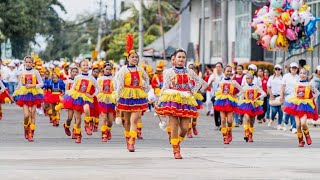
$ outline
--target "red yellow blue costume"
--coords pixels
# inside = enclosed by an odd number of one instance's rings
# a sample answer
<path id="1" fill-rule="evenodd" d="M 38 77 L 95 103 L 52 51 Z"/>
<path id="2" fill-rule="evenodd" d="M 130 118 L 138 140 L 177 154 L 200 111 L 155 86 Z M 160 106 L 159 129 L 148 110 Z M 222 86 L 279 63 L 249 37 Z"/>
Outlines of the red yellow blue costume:
<path id="1" fill-rule="evenodd" d="M 154 90 L 155 95 L 159 96 L 160 94 L 161 89 L 163 86 L 163 75 L 159 73 L 160 74 L 156 74 L 152 77 L 151 84 L 151 85 Z"/>
<path id="2" fill-rule="evenodd" d="M 266 93 L 258 86 L 254 84 L 248 84 L 244 87 L 243 88 L 243 99 L 240 100 L 238 106 L 237 112 L 242 115 L 246 114 L 253 117 L 259 115 L 263 113 L 263 106 L 262 108 L 263 103 L 262 99 L 266 96 Z"/>
<path id="3" fill-rule="evenodd" d="M 141 68 L 136 66 L 132 66 L 126 65 L 121 68 L 118 72 L 116 78 L 117 76 L 117 84 L 116 93 L 119 98 L 118 102 L 117 103 L 117 108 L 119 111 L 130 112 L 142 111 L 146 111 L 148 107 L 147 94 L 146 92 L 148 92 L 150 88 L 148 84 L 146 87 L 143 83 L 144 82 L 149 82 L 149 80 L 148 76 L 145 71 Z"/>
<path id="4" fill-rule="evenodd" d="M 112 75 L 104 75 L 100 77 L 97 80 L 101 90 L 97 97 L 99 104 L 99 111 L 105 113 L 115 113 L 115 109 L 116 101 L 113 91 L 114 91 L 114 86 L 112 78 L 113 78 Z"/>
<path id="5" fill-rule="evenodd" d="M 220 82 L 218 91 L 215 92 L 215 99 L 214 108 L 216 111 L 227 112 L 233 112 L 237 110 L 238 104 L 238 100 L 237 96 L 241 94 L 242 94 L 242 89 L 240 85 L 234 80 L 233 80 L 230 78 L 225 78 Z M 236 88 L 238 91 L 237 95 L 236 93 Z"/>
<path id="6" fill-rule="evenodd" d="M 11 100 L 11 98 L 8 92 L 8 91 L 4 85 L 2 81 L 0 81 L 0 104 L 9 103 Z M 0 116 L 1 118 L 2 117 L 2 114 L 1 113 L 3 112 L 0 112 Z M 2 119 L 0 118 L 0 120 Z"/>
<path id="7" fill-rule="evenodd" d="M 47 94 L 46 92 L 45 97 L 45 102 L 52 104 L 60 103 L 61 101 L 61 96 L 65 91 L 65 84 L 62 80 L 58 80 L 56 83 L 51 80 L 46 87 Z"/>
<path id="8" fill-rule="evenodd" d="M 318 90 L 310 85 L 310 83 L 306 81 L 301 81 L 301 82 L 297 84 L 294 93 L 294 95 L 288 98 L 287 99 L 284 103 L 284 107 L 283 108 L 284 112 L 293 116 L 304 117 L 302 116 L 306 115 L 308 119 L 318 120 L 318 115 L 315 102 L 313 97 L 317 97 L 319 94 Z"/>
<path id="9" fill-rule="evenodd" d="M 200 87 L 200 83 L 197 75 L 193 71 L 189 70 L 184 67 L 175 67 L 164 71 L 164 84 L 159 100 L 158 107 L 156 107 L 156 113 L 162 115 L 179 117 L 194 118 L 198 118 L 199 114 L 196 107 L 198 105 L 192 93 L 196 93 Z M 195 85 L 191 85 L 191 80 L 194 80 Z"/>
<path id="10" fill-rule="evenodd" d="M 66 93 L 64 96 L 63 105 L 64 103 L 64 108 L 67 109 L 79 111 L 83 112 L 83 106 L 86 104 L 90 105 L 88 106 L 93 106 L 93 98 L 99 91 L 97 82 L 94 77 L 93 77 L 88 74 L 83 73 L 76 76 L 73 84 L 70 90 L 66 91 Z"/>
<path id="11" fill-rule="evenodd" d="M 26 69 L 21 72 L 18 84 L 18 86 L 13 95 L 15 99 L 17 105 L 21 107 L 25 105 L 31 107 L 35 105 L 37 106 L 41 104 L 44 100 L 43 92 L 42 87 L 44 85 L 41 77 L 38 71 L 33 69 Z M 36 86 L 31 88 L 27 88 L 27 84 L 28 86 L 29 84 L 36 85 Z"/>

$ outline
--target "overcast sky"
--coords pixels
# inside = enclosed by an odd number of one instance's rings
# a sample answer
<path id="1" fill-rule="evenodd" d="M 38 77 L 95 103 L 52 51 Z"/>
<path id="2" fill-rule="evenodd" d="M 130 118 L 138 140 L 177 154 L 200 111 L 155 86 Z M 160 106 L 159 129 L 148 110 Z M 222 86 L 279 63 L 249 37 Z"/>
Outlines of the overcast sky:
<path id="1" fill-rule="evenodd" d="M 59 0 L 64 6 L 67 12 L 67 14 L 64 13 L 60 11 L 59 12 L 61 16 L 64 20 L 74 20 L 75 18 L 78 14 L 82 14 L 88 12 L 92 12 L 98 10 L 99 7 L 98 0 Z"/>

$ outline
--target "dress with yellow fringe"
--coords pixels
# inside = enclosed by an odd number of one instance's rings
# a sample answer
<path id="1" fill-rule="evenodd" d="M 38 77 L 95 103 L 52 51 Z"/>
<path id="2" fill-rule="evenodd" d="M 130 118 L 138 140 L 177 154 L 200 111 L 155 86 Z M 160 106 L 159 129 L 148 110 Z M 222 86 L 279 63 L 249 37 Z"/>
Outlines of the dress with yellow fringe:
<path id="1" fill-rule="evenodd" d="M 284 112 L 293 116 L 304 117 L 302 116 L 306 115 L 308 119 L 318 120 L 318 113 L 315 102 L 313 98 L 314 97 L 318 97 L 319 93 L 317 89 L 312 87 L 309 82 L 301 82 L 297 84 L 295 89 L 294 96 L 292 96 L 285 100 L 283 108 Z"/>
<path id="2" fill-rule="evenodd" d="M 238 98 L 235 97 L 239 95 L 238 94 L 242 94 L 242 89 L 240 85 L 234 80 L 233 80 L 230 78 L 225 78 L 220 82 L 218 91 L 215 92 L 215 99 L 214 108 L 216 111 L 227 112 L 233 112 L 237 110 L 238 104 Z M 238 92 L 236 95 L 235 91 L 237 88 Z"/>
<path id="3" fill-rule="evenodd" d="M 119 111 L 129 112 L 146 111 L 148 107 L 147 94 L 146 92 L 150 89 L 149 84 L 149 80 L 148 76 L 144 70 L 139 67 L 126 65 L 121 68 L 118 73 L 116 77 L 117 77 L 117 88 L 116 93 L 119 98 L 116 106 Z"/>
<path id="4" fill-rule="evenodd" d="M 22 107 L 26 105 L 30 107 L 35 106 L 33 105 L 39 106 L 44 100 L 43 90 L 41 89 L 43 85 L 43 82 L 39 72 L 33 69 L 30 69 L 22 71 L 19 79 L 18 86 L 14 93 L 13 92 L 13 96 L 18 106 Z M 26 86 L 30 84 L 35 85 L 35 87 L 29 88 Z"/>
<path id="5" fill-rule="evenodd" d="M 75 77 L 74 83 L 71 88 L 70 90 L 66 91 L 66 93 L 64 96 L 63 100 L 63 104 L 65 109 L 74 110 L 83 112 L 83 106 L 87 104 L 91 107 L 93 106 L 93 97 L 99 92 L 99 88 L 97 82 L 94 78 L 94 77 L 88 75 L 88 74 L 83 73 Z"/>
<path id="6" fill-rule="evenodd" d="M 113 85 L 112 75 L 104 75 L 100 77 L 97 80 L 101 90 L 97 97 L 99 105 L 99 109 L 100 113 L 115 113 L 115 106 L 116 104 L 115 93 L 113 93 L 114 89 L 114 83 Z"/>
<path id="7" fill-rule="evenodd" d="M 179 117 L 184 118 L 196 118 L 200 115 L 197 111 L 197 103 L 195 98 L 192 94 L 197 92 L 200 87 L 200 84 L 197 75 L 192 71 L 190 71 L 183 67 L 174 67 L 164 72 L 164 86 L 162 92 L 160 96 L 158 105 L 155 109 L 156 113 L 162 115 Z M 196 81 L 194 86 L 191 84 L 191 80 Z"/>
<path id="8" fill-rule="evenodd" d="M 262 107 L 263 103 L 262 99 L 266 96 L 266 93 L 259 87 L 253 84 L 249 84 L 251 85 L 246 85 L 243 89 L 244 93 L 244 97 L 243 99 L 239 101 L 237 112 L 242 115 L 246 114 L 253 117 L 261 114 L 264 112 Z"/>

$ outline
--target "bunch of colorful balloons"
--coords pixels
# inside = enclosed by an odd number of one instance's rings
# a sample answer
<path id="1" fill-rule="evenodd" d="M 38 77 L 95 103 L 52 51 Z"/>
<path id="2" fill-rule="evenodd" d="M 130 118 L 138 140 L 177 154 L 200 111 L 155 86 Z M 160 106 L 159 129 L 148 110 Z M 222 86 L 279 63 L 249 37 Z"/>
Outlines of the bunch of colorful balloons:
<path id="1" fill-rule="evenodd" d="M 291 52 L 296 49 L 303 49 L 312 50 L 313 48 L 312 43 L 314 38 L 313 34 L 317 31 L 316 22 L 320 20 L 320 18 L 316 18 L 311 12 L 311 8 L 305 3 L 301 0 L 270 0 L 269 6 L 264 6 L 257 10 L 251 23 L 250 24 L 255 30 L 253 34 L 252 33 L 253 38 L 257 40 L 257 44 L 262 46 L 263 48 L 271 51 L 276 50 L 282 50 Z"/>

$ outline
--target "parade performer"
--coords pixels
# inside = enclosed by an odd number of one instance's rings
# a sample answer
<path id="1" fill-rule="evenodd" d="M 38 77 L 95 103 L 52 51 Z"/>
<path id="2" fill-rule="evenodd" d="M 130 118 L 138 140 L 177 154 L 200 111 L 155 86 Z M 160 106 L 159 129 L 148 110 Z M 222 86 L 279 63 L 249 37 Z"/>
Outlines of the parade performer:
<path id="1" fill-rule="evenodd" d="M 47 92 L 47 87 L 51 80 L 50 73 L 47 69 L 44 74 L 44 76 L 43 80 L 44 86 L 42 88 L 44 93 L 44 97 L 46 96 Z M 44 111 L 45 116 L 47 116 L 51 117 L 52 114 L 52 109 L 50 109 L 50 107 L 48 103 L 44 101 L 43 103 Z M 52 121 L 50 117 L 50 123 L 52 123 Z"/>
<path id="2" fill-rule="evenodd" d="M 9 94 L 8 90 L 5 86 L 1 80 L 0 83 L 0 119 L 1 121 L 3 116 L 2 112 L 2 108 L 1 104 L 7 103 L 14 102 L 14 101 L 10 95 Z"/>
<path id="3" fill-rule="evenodd" d="M 69 79 L 65 81 L 65 83 L 66 91 L 70 90 L 74 83 L 74 79 L 79 73 L 79 71 L 77 67 L 75 66 L 73 67 L 71 67 L 71 71 Z M 72 109 L 68 109 L 68 116 L 66 122 L 65 121 L 64 126 L 65 132 L 67 136 L 71 136 L 70 127 L 74 114 L 74 110 Z M 76 123 L 73 124 L 72 135 L 72 139 L 74 139 L 76 138 L 75 133 L 76 127 Z"/>
<path id="4" fill-rule="evenodd" d="M 124 53 L 126 60 L 127 65 L 123 66 L 118 72 L 116 76 L 117 77 L 116 96 L 118 98 L 117 109 L 124 114 L 125 123 L 124 124 L 125 132 L 124 132 L 127 142 L 127 149 L 131 152 L 135 152 L 135 143 L 137 136 L 137 125 L 138 121 L 141 116 L 142 112 L 146 111 L 148 107 L 147 93 L 150 89 L 149 80 L 147 73 L 141 68 L 137 66 L 139 60 L 138 55 L 133 49 L 133 35 L 128 33 L 127 38 L 126 52 Z"/>
<path id="5" fill-rule="evenodd" d="M 256 116 L 263 113 L 263 109 L 262 107 L 263 103 L 263 99 L 266 95 L 266 94 L 257 84 L 253 84 L 254 77 L 254 73 L 253 71 L 249 71 L 246 75 L 246 83 L 244 87 L 243 88 L 243 97 L 240 101 L 238 107 L 238 113 L 245 116 L 244 117 L 245 122 L 244 125 L 244 140 L 247 142 L 253 142 L 254 123 Z"/>
<path id="6" fill-rule="evenodd" d="M 47 93 L 45 95 L 45 102 L 49 104 L 51 109 L 52 113 L 50 116 L 50 120 L 52 120 L 53 126 L 59 127 L 60 115 L 60 110 L 56 111 L 55 106 L 61 103 L 62 97 L 64 95 L 65 91 L 65 84 L 60 78 L 59 80 L 59 75 L 54 73 L 52 76 L 52 80 L 50 81 L 48 85 L 46 85 L 46 89 Z"/>
<path id="7" fill-rule="evenodd" d="M 90 107 L 90 115 L 92 118 L 91 123 L 90 121 L 90 125 L 92 128 L 93 132 L 97 132 L 98 131 L 99 123 L 100 119 L 99 118 L 100 111 L 99 113 L 99 105 L 98 100 L 96 96 L 94 96 L 93 99 L 94 101 L 93 106 Z M 100 72 L 99 65 L 98 63 L 94 63 L 92 67 L 92 71 L 91 75 L 97 80 L 99 76 Z"/>
<path id="8" fill-rule="evenodd" d="M 13 95 L 16 101 L 16 104 L 23 108 L 24 114 L 24 131 L 25 137 L 29 142 L 33 141 L 34 134 L 36 127 L 36 121 L 35 117 L 36 113 L 36 107 L 42 103 L 44 99 L 43 92 L 42 88 L 43 84 L 42 78 L 37 70 L 33 69 L 33 60 L 31 56 L 26 56 L 24 59 L 25 68 L 20 74 L 18 86 Z"/>
<path id="9" fill-rule="evenodd" d="M 74 83 L 69 91 L 68 90 L 64 96 L 63 104 L 64 108 L 70 110 L 74 110 L 74 114 L 76 119 L 76 128 L 75 132 L 76 136 L 76 143 L 81 143 L 82 136 L 81 133 L 81 114 L 84 113 L 85 130 L 88 135 L 92 135 L 92 131 L 89 123 L 91 122 L 90 111 L 90 105 L 92 108 L 94 102 L 93 98 L 99 91 L 99 87 L 95 78 L 89 75 L 89 66 L 88 61 L 84 60 L 80 62 L 81 74 L 75 77 Z"/>
<path id="10" fill-rule="evenodd" d="M 224 68 L 224 72 L 225 76 L 223 80 L 221 80 L 219 86 L 218 91 L 215 92 L 215 99 L 214 108 L 215 110 L 220 112 L 221 122 L 221 131 L 223 138 L 224 144 L 229 144 L 232 140 L 233 117 L 233 112 L 235 112 L 237 108 L 238 97 L 243 93 L 242 91 L 242 87 L 235 80 L 231 79 L 232 75 L 232 67 L 228 65 Z M 238 92 L 236 93 L 235 89 L 236 90 L 237 88 Z"/>
<path id="11" fill-rule="evenodd" d="M 300 76 L 300 82 L 297 83 L 294 91 L 294 95 L 286 100 L 284 103 L 284 107 L 283 109 L 286 113 L 295 117 L 299 147 L 304 147 L 305 143 L 303 139 L 303 133 L 307 144 L 311 146 L 312 142 L 307 124 L 307 119 L 318 120 L 318 115 L 316 105 L 314 99 L 318 98 L 319 92 L 315 87 L 311 86 L 311 83 L 307 80 L 309 73 L 309 68 L 310 67 L 306 66 L 301 69 L 299 74 Z"/>
<path id="12" fill-rule="evenodd" d="M 185 67 L 186 63 L 186 52 L 182 49 L 177 49 L 174 54 L 175 54 L 175 67 L 169 69 L 164 72 L 164 83 L 156 111 L 159 115 L 163 115 L 168 116 L 170 120 L 169 119 L 171 130 L 171 142 L 175 159 L 182 159 L 180 152 L 180 144 L 184 139 L 186 135 L 188 130 L 188 126 L 191 118 L 197 118 L 199 115 L 196 108 L 197 104 L 193 94 L 199 90 L 201 83 L 200 85 L 199 77 L 191 70 L 189 70 Z M 190 80 L 194 80 L 195 84 L 193 87 L 191 84 Z M 180 134 L 179 132 L 180 127 Z"/>
<path id="13" fill-rule="evenodd" d="M 70 76 L 69 70 L 70 64 L 69 62 L 62 61 L 61 69 L 62 67 L 60 74 L 60 79 L 62 79 L 64 81 L 68 80 Z"/>
<path id="14" fill-rule="evenodd" d="M 198 111 L 199 110 L 202 109 L 203 104 L 203 100 L 204 98 L 201 93 L 201 92 L 205 91 L 208 86 L 208 83 L 204 81 L 201 77 L 201 74 L 198 68 L 200 67 L 190 64 L 189 67 L 189 69 L 194 71 L 199 77 L 200 82 L 201 84 L 201 88 L 198 92 L 194 94 L 194 98 L 195 98 L 198 105 L 196 106 Z M 190 124 L 189 122 L 189 126 L 187 136 L 188 138 L 192 138 L 192 131 L 194 135 L 198 135 L 198 131 L 196 127 L 198 118 L 192 118 Z M 193 80 L 192 81 L 191 79 L 191 83 L 194 87 L 195 83 Z"/>
<path id="15" fill-rule="evenodd" d="M 113 79 L 112 72 L 113 67 L 111 63 L 106 63 L 104 66 L 103 71 L 103 75 L 98 78 L 98 80 L 97 80 L 101 90 L 97 97 L 99 104 L 99 110 L 102 117 L 101 133 L 102 135 L 102 142 L 106 142 L 112 138 L 111 130 L 113 122 L 115 118 L 116 112 L 115 110 L 116 100 L 113 93 L 114 89 Z"/>

